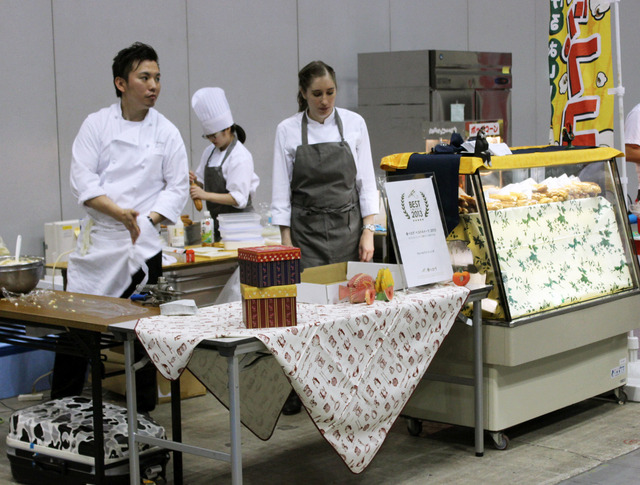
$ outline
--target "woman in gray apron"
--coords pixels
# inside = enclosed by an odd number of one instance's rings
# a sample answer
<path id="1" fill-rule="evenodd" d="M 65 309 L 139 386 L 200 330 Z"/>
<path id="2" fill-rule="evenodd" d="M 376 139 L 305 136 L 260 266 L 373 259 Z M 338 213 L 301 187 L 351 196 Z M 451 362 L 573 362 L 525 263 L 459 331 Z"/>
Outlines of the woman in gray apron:
<path id="1" fill-rule="evenodd" d="M 335 107 L 336 83 L 333 69 L 321 61 L 314 61 L 303 68 L 299 74 L 298 113 L 280 123 L 277 128 L 274 153 L 272 208 L 272 222 L 280 227 L 283 243 L 300 247 L 303 268 L 351 260 L 370 261 L 373 255 L 373 221 L 379 205 L 368 133 L 363 118 L 356 113 Z"/>
<path id="2" fill-rule="evenodd" d="M 190 171 L 191 195 L 192 199 L 204 200 L 207 208 L 214 220 L 214 235 L 216 242 L 220 239 L 216 215 L 223 213 L 252 211 L 251 199 L 259 184 L 259 178 L 254 172 L 253 159 L 250 153 L 243 144 L 246 139 L 245 131 L 239 126 L 235 124 L 224 92 L 221 88 L 202 88 L 195 93 L 192 99 L 192 106 L 203 127 L 203 137 L 212 143 L 203 153 L 200 163 L 195 172 Z"/>
<path id="3" fill-rule="evenodd" d="M 373 236 L 375 228 L 373 221 L 379 207 L 368 133 L 363 118 L 356 113 L 335 107 L 336 81 L 333 69 L 321 61 L 314 61 L 303 68 L 299 73 L 298 113 L 278 124 L 275 140 L 272 203 L 272 222 L 280 227 L 283 244 L 301 247 L 301 263 L 303 268 L 351 260 L 368 261 L 373 257 Z M 302 408 L 298 397 L 293 390 L 283 408 L 283 414 L 296 414 Z"/>

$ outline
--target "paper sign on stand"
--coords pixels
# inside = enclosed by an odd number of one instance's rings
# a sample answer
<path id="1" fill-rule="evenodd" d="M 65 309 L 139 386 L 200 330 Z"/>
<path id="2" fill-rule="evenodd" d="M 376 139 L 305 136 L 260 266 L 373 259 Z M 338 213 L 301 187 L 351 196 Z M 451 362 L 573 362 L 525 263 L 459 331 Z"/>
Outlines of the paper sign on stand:
<path id="1" fill-rule="evenodd" d="M 453 273 L 442 220 L 439 210 L 432 177 L 400 181 L 386 182 L 385 187 L 390 213 L 407 286 L 412 287 L 425 285 L 452 279 Z"/>

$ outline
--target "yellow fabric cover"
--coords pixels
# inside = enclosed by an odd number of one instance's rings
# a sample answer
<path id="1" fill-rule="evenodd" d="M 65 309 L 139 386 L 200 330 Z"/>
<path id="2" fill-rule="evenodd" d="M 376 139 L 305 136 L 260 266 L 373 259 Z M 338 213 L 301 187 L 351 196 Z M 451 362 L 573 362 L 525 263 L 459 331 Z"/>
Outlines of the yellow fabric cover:
<path id="1" fill-rule="evenodd" d="M 491 157 L 491 167 L 485 165 L 482 159 L 478 157 L 464 156 L 460 158 L 459 174 L 473 174 L 480 168 L 488 170 L 496 170 L 513 169 L 529 167 L 539 167 L 582 163 L 608 159 L 625 156 L 619 150 L 607 147 L 601 147 L 592 149 L 560 150 L 556 151 L 509 155 Z M 406 169 L 410 156 L 417 152 L 393 154 L 383 157 L 380 166 L 385 171 L 391 171 Z M 545 146 L 537 147 L 513 147 L 513 151 L 521 149 L 546 148 Z"/>

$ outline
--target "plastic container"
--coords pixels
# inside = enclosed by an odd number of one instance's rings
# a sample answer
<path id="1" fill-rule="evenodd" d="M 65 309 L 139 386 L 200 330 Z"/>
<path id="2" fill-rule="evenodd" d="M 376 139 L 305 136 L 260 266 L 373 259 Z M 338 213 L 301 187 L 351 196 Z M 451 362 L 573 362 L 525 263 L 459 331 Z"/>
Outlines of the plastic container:
<path id="1" fill-rule="evenodd" d="M 246 240 L 251 239 L 256 240 L 262 238 L 262 231 L 259 229 L 255 231 L 232 231 L 234 232 L 221 231 L 221 238 L 223 241 L 240 240 Z"/>
<path id="2" fill-rule="evenodd" d="M 214 241 L 213 230 L 213 220 L 209 211 L 205 210 L 203 214 L 204 218 L 201 222 L 201 242 L 203 246 L 212 246 Z"/>
<path id="3" fill-rule="evenodd" d="M 169 242 L 172 247 L 185 247 L 184 229 L 184 225 L 181 219 L 179 218 L 176 223 L 176 224 L 168 227 L 169 235 Z"/>
<path id="4" fill-rule="evenodd" d="M 223 241 L 224 249 L 227 250 L 233 250 L 246 247 L 252 247 L 261 246 L 265 243 L 264 239 L 260 238 L 260 239 L 241 241 Z"/>
<path id="5" fill-rule="evenodd" d="M 251 226 L 260 225 L 260 214 L 249 212 L 240 213 L 220 214 L 217 217 L 220 229 L 225 228 L 232 229 L 239 226 Z"/>

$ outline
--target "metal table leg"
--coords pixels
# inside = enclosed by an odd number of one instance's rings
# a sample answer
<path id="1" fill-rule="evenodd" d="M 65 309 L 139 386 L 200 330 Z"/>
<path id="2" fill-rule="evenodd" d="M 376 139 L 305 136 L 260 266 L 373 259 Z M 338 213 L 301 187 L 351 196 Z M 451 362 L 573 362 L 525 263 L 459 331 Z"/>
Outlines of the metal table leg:
<path id="1" fill-rule="evenodd" d="M 172 440 L 178 443 L 182 443 L 181 410 L 181 402 L 180 379 L 171 381 L 171 410 L 172 432 Z M 181 451 L 174 450 L 173 453 L 174 464 L 173 462 L 174 476 L 174 485 L 183 485 L 183 456 Z"/>
<path id="2" fill-rule="evenodd" d="M 137 399 L 135 389 L 135 371 L 134 366 L 135 362 L 134 355 L 134 341 L 136 337 L 134 333 L 128 333 L 124 342 L 125 367 L 126 383 L 126 399 L 128 422 L 129 459 L 130 485 L 137 485 L 140 483 L 139 458 L 138 448 L 136 440 L 137 424 Z"/>
<path id="3" fill-rule="evenodd" d="M 235 353 L 227 357 L 228 367 L 229 403 L 230 420 L 231 446 L 230 457 L 231 463 L 232 485 L 238 485 L 242 484 L 242 465 L 241 442 L 240 402 L 239 383 L 239 366 L 238 357 Z"/>
<path id="4" fill-rule="evenodd" d="M 482 335 L 481 300 L 476 300 L 473 304 L 473 324 L 474 358 L 474 402 L 475 424 L 475 454 L 479 457 L 483 456 L 484 450 L 483 399 L 483 340 Z"/>
<path id="5" fill-rule="evenodd" d="M 104 452 L 104 429 L 102 391 L 102 373 L 100 355 L 100 334 L 91 334 L 87 336 L 89 351 L 89 357 L 91 366 L 93 414 L 94 440 L 96 447 L 96 453 L 94 458 L 96 481 L 98 485 L 106 483 L 105 475 Z"/>

